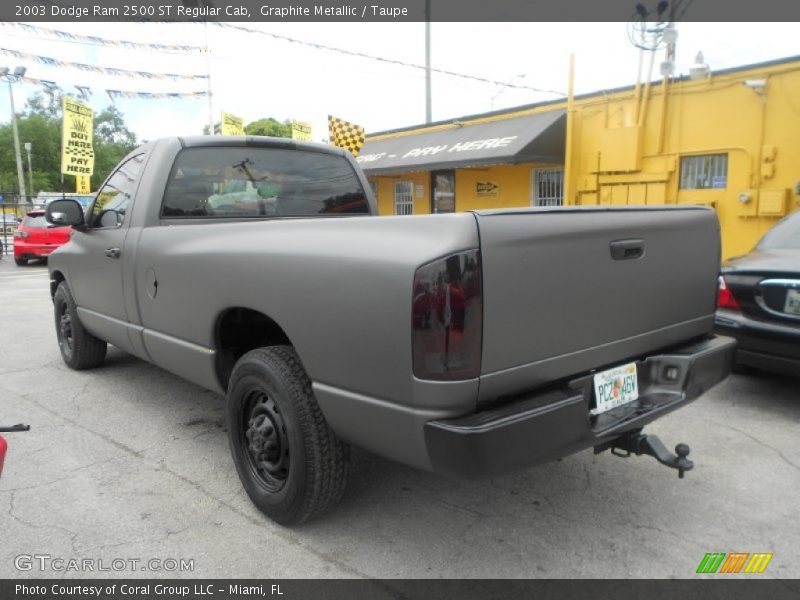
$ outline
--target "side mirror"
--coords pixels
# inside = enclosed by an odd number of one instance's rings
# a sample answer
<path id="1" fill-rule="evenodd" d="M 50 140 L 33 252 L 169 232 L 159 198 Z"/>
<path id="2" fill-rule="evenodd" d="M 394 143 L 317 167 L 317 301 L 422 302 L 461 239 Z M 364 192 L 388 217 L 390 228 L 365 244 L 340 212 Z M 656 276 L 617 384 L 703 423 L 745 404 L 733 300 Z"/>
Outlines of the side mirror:
<path id="1" fill-rule="evenodd" d="M 45 218 L 47 222 L 55 226 L 65 226 L 80 227 L 85 225 L 83 209 L 81 205 L 73 199 L 59 199 L 51 201 L 46 207 Z"/>

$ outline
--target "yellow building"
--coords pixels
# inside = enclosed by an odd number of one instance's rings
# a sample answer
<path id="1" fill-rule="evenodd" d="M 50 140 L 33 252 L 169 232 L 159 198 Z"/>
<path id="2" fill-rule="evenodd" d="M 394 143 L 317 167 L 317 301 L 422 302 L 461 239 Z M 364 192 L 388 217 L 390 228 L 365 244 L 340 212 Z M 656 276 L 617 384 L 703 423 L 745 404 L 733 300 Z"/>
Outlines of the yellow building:
<path id="1" fill-rule="evenodd" d="M 715 207 L 721 221 L 724 257 L 747 252 L 778 219 L 798 207 L 800 187 L 800 56 L 704 74 L 584 95 L 567 100 L 536 104 L 453 120 L 368 135 L 359 160 L 377 194 L 380 214 L 419 214 L 489 208 L 551 205 L 700 204 Z"/>

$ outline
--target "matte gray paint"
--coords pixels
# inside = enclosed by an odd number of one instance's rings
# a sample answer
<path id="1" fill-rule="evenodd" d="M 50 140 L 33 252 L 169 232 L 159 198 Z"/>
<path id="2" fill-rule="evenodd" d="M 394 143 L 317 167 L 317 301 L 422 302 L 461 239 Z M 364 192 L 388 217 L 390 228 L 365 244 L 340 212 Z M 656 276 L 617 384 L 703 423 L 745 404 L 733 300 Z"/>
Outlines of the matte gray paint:
<path id="1" fill-rule="evenodd" d="M 456 252 L 480 247 L 484 255 L 484 377 L 480 380 L 481 396 L 528 387 L 560 372 L 592 368 L 612 356 L 607 347 L 645 352 L 673 338 L 655 331 L 659 322 L 674 329 L 676 339 L 706 328 L 704 324 L 693 324 L 690 317 L 712 311 L 711 283 L 698 283 L 711 258 L 690 267 L 689 282 L 661 300 L 688 302 L 686 312 L 669 307 L 662 317 L 646 317 L 653 305 L 640 306 L 630 331 L 645 336 L 635 343 L 609 341 L 609 326 L 596 335 L 574 329 L 558 348 L 572 355 L 552 362 L 555 346 L 526 338 L 532 330 L 558 331 L 559 315 L 569 316 L 570 323 L 593 324 L 588 315 L 569 315 L 545 301 L 533 306 L 520 295 L 533 294 L 535 281 L 513 276 L 514 264 L 536 265 L 535 257 L 569 248 L 558 269 L 549 267 L 541 271 L 554 295 L 577 288 L 567 273 L 592 281 L 593 245 L 612 235 L 636 234 L 653 244 L 655 261 L 649 266 L 667 269 L 685 257 L 680 252 L 669 262 L 661 246 L 675 240 L 678 226 L 688 232 L 689 247 L 716 255 L 713 217 L 707 211 L 681 210 L 666 218 L 663 210 L 617 211 L 601 218 L 600 230 L 585 211 L 523 211 L 515 218 L 493 212 L 382 218 L 342 217 L 248 220 L 160 219 L 161 200 L 172 163 L 183 146 L 261 144 L 336 154 L 356 166 L 350 155 L 338 149 L 281 140 L 215 137 L 162 139 L 146 146 L 147 157 L 134 202 L 121 229 L 79 231 L 50 258 L 49 269 L 64 274 L 80 306 L 82 319 L 91 332 L 206 388 L 225 393 L 215 375 L 215 326 L 221 314 L 235 306 L 259 311 L 274 320 L 288 335 L 310 376 L 322 410 L 335 431 L 344 438 L 382 455 L 422 468 L 430 468 L 422 428 L 428 420 L 469 414 L 476 409 L 479 381 L 433 382 L 414 379 L 411 364 L 411 310 L 413 273 L 421 265 Z M 119 260 L 106 258 L 103 252 L 109 236 L 118 238 L 122 253 Z M 640 284 L 657 285 L 654 276 L 634 268 Z M 362 171 L 356 170 L 375 214 L 375 202 Z M 89 265 L 96 265 L 113 274 L 100 281 Z M 154 272 L 159 291 L 153 298 L 147 292 Z M 704 245 L 691 240 L 701 233 L 712 237 Z M 618 308 L 607 303 L 613 321 L 619 319 Z M 615 223 L 615 215 L 625 215 L 625 223 Z"/>

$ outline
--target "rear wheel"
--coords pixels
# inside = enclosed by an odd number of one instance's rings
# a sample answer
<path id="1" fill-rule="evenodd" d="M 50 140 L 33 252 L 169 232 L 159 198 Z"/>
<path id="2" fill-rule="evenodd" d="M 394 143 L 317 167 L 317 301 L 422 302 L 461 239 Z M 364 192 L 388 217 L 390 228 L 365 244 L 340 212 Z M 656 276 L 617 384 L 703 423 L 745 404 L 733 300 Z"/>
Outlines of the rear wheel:
<path id="1" fill-rule="evenodd" d="M 23 266 L 27 265 L 28 261 L 28 259 L 27 258 L 19 257 L 20 258 L 15 257 L 15 262 L 17 266 Z"/>
<path id="2" fill-rule="evenodd" d="M 107 350 L 107 343 L 91 334 L 84 328 L 79 319 L 76 305 L 66 282 L 61 281 L 54 295 L 54 308 L 55 324 L 58 343 L 64 363 L 72 369 L 81 370 L 100 366 L 104 361 Z"/>
<path id="3" fill-rule="evenodd" d="M 338 501 L 344 492 L 349 464 L 349 447 L 340 440 L 328 426 L 312 392 L 311 383 L 294 349 L 288 346 L 274 346 L 251 351 L 240 358 L 232 372 L 227 395 L 227 418 L 230 447 L 239 477 L 246 491 L 256 507 L 273 520 L 284 525 L 298 524 L 324 513 Z"/>

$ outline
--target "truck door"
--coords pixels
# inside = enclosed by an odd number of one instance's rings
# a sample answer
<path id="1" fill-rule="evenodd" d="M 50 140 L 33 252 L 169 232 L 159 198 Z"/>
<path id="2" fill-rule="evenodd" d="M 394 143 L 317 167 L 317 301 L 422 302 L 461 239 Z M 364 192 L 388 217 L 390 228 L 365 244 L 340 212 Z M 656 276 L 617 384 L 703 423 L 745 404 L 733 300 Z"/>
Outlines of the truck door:
<path id="1" fill-rule="evenodd" d="M 80 249 L 82 256 L 79 269 L 74 269 L 69 273 L 72 293 L 78 306 L 80 318 L 85 327 L 99 337 L 128 352 L 133 351 L 128 333 L 128 317 L 126 313 L 124 300 L 125 270 L 132 268 L 132 257 L 126 256 L 125 241 L 130 225 L 130 214 L 140 171 L 145 155 L 141 154 L 129 159 L 120 165 L 99 190 L 87 218 L 88 229 L 73 234 L 73 241 Z"/>

